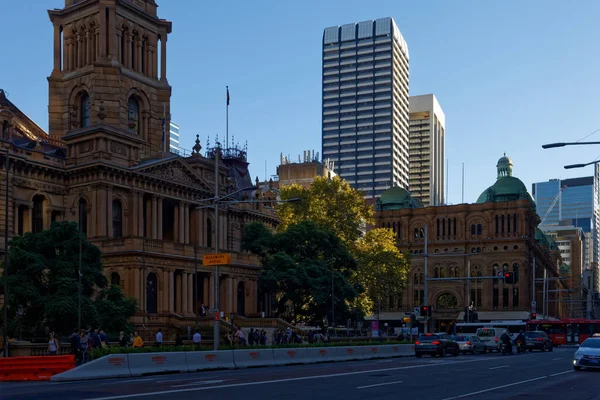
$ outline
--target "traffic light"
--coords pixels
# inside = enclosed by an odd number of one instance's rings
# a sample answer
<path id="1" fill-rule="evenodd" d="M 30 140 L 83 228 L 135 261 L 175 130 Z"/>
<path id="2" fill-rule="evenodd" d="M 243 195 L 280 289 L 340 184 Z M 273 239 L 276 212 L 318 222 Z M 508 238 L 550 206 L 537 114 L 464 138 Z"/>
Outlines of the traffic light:
<path id="1" fill-rule="evenodd" d="M 531 318 L 529 319 L 534 320 L 537 318 L 537 314 L 535 313 L 531 313 Z"/>
<path id="2" fill-rule="evenodd" d="M 505 272 L 504 277 L 505 284 L 514 284 L 514 272 Z"/>
<path id="3" fill-rule="evenodd" d="M 429 306 L 420 306 L 420 316 L 425 317 L 431 317 L 431 307 Z"/>

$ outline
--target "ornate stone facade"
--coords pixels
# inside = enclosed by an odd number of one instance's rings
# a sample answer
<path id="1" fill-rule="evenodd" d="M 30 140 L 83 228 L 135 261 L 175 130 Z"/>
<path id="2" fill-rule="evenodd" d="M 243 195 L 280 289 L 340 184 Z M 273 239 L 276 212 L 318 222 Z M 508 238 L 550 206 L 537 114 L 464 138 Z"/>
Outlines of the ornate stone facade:
<path id="1" fill-rule="evenodd" d="M 215 195 L 215 179 L 220 180 L 220 196 L 251 186 L 245 150 L 219 148 L 219 144 L 202 155 L 199 139 L 191 156 L 184 157 L 164 152 L 169 139 L 169 115 L 171 90 L 166 75 L 167 37 L 171 30 L 171 22 L 158 18 L 154 0 L 66 0 L 64 9 L 48 11 L 54 27 L 54 68 L 49 78 L 49 134 L 43 131 L 0 92 L 0 115 L 2 158 L 9 156 L 9 171 L 2 160 L 2 194 L 6 193 L 5 174 L 9 173 L 8 208 L 1 200 L 0 225 L 8 218 L 10 237 L 49 228 L 52 222 L 65 220 L 78 222 L 90 241 L 102 250 L 106 274 L 111 284 L 117 284 L 137 299 L 140 307 L 133 323 L 145 322 L 158 327 L 189 325 L 203 304 L 214 309 L 214 268 L 202 266 L 202 255 L 215 251 L 215 210 L 207 207 Z M 247 222 L 260 221 L 274 227 L 278 222 L 272 210 L 259 204 L 224 205 L 219 216 L 219 252 L 232 252 L 231 264 L 220 268 L 220 288 L 221 310 L 228 314 L 252 315 L 266 310 L 259 300 L 257 284 L 259 265 L 257 258 L 240 251 L 241 231 Z M 232 199 L 252 198 L 259 195 L 251 190 L 242 190 Z M 215 152 L 224 154 L 220 168 L 215 172 Z"/>
<path id="2" fill-rule="evenodd" d="M 564 288 L 565 284 L 556 279 L 559 275 L 557 264 L 560 256 L 557 247 L 537 229 L 540 219 L 536 212 L 535 205 L 527 193 L 521 193 L 522 182 L 512 176 L 512 164 L 510 160 L 510 174 L 501 158 L 498 167 L 498 182 L 483 193 L 485 199 L 476 204 L 466 204 L 424 207 L 405 190 L 397 187 L 390 189 L 379 198 L 376 204 L 376 226 L 393 229 L 396 234 L 399 248 L 411 258 L 411 270 L 406 290 L 402 299 L 390 299 L 381 305 L 386 315 L 391 317 L 396 313 L 398 318 L 423 304 L 426 295 L 428 304 L 433 306 L 433 316 L 439 329 L 443 329 L 456 320 L 462 320 L 469 298 L 479 312 L 480 320 L 527 319 L 534 299 L 532 282 L 533 276 L 532 267 L 536 266 L 536 279 L 543 278 L 545 272 L 549 280 L 548 316 L 563 316 L 560 293 L 554 290 Z M 430 281 L 425 295 L 425 253 L 427 253 L 427 278 L 465 278 L 470 263 L 470 277 L 482 276 L 481 280 L 471 280 L 470 289 L 467 280 Z M 537 312 L 542 314 L 543 296 L 543 283 L 537 282 L 536 287 Z M 515 272 L 516 284 L 504 284 L 504 272 Z M 503 180 L 508 179 L 520 182 L 509 189 Z M 504 187 L 501 194 L 497 187 Z M 484 279 L 495 276 L 499 279 Z"/>

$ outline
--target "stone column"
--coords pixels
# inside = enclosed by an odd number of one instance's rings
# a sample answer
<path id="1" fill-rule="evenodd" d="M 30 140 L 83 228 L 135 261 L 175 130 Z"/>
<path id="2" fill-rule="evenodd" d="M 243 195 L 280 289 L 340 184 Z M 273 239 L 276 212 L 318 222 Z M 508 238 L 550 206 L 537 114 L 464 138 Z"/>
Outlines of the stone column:
<path id="1" fill-rule="evenodd" d="M 158 210 L 157 201 L 157 196 L 153 196 L 152 199 L 151 221 L 152 231 L 152 239 L 157 239 L 158 237 L 158 226 L 157 215 L 158 213 L 157 208 Z"/>
<path id="2" fill-rule="evenodd" d="M 107 237 L 112 238 L 113 236 L 113 231 L 112 227 L 113 217 L 112 206 L 113 196 L 112 187 L 108 187 L 107 190 L 107 197 L 106 201 L 107 211 L 106 215 L 107 233 Z M 122 215 L 123 213 L 123 206 L 122 208 Z M 121 217 L 123 218 L 123 214 Z"/>
<path id="3" fill-rule="evenodd" d="M 82 67 L 83 65 L 84 56 L 84 52 L 83 37 L 79 31 L 76 36 L 76 44 L 75 49 L 76 47 L 75 67 L 76 69 Z"/>
<path id="4" fill-rule="evenodd" d="M 175 294 L 175 312 L 178 314 L 182 314 L 181 307 L 181 300 L 182 282 L 182 278 L 181 274 L 177 274 L 175 278 L 176 293 Z"/>
<path id="5" fill-rule="evenodd" d="M 178 236 L 177 241 L 180 243 L 185 243 L 185 204 L 184 202 L 180 202 L 178 208 L 178 217 L 179 222 L 178 227 Z"/>
<path id="6" fill-rule="evenodd" d="M 158 238 L 159 240 L 163 240 L 163 198 L 159 197 L 157 201 L 158 201 L 157 208 L 157 221 L 158 227 L 157 225 L 158 234 Z"/>
<path id="7" fill-rule="evenodd" d="M 116 53 L 117 47 L 115 42 L 116 36 L 117 38 L 116 32 L 117 28 L 116 27 L 116 9 L 114 6 L 109 9 L 109 19 L 107 29 L 108 40 L 108 44 L 107 55 L 113 59 L 117 58 L 117 51 Z"/>
<path id="8" fill-rule="evenodd" d="M 135 201 L 137 202 L 138 206 L 138 213 L 136 214 L 138 217 L 137 223 L 138 225 L 138 234 L 139 236 L 144 237 L 144 200 L 143 193 L 137 193 L 136 196 Z"/>
<path id="9" fill-rule="evenodd" d="M 204 277 L 203 280 L 203 304 L 206 306 L 204 307 L 208 307 L 209 303 L 209 279 L 208 277 Z"/>
<path id="10" fill-rule="evenodd" d="M 133 277 L 134 295 L 140 309 L 143 309 L 141 292 L 140 283 L 140 269 L 136 267 L 137 268 L 133 268 Z"/>
<path id="11" fill-rule="evenodd" d="M 182 307 L 181 313 L 182 315 L 186 315 L 189 313 L 187 300 L 188 302 L 188 284 L 189 274 L 185 273 L 182 273 L 182 280 L 181 284 L 182 290 L 180 294 L 180 300 Z"/>
<path id="12" fill-rule="evenodd" d="M 189 244 L 190 242 L 190 224 L 191 222 L 189 212 L 190 210 L 188 204 L 184 205 L 184 222 L 185 236 L 184 243 Z"/>
<path id="13" fill-rule="evenodd" d="M 174 296 L 175 288 L 174 277 L 174 273 L 173 271 L 169 271 L 169 303 L 168 301 L 169 307 L 169 311 L 170 313 L 174 313 L 175 309 L 174 302 Z"/>
<path id="14" fill-rule="evenodd" d="M 54 26 L 54 59 L 53 74 L 58 74 L 61 70 L 61 49 L 63 45 L 61 42 L 61 25 L 57 23 Z"/>
<path id="15" fill-rule="evenodd" d="M 86 42 L 85 49 L 86 49 L 85 56 L 85 64 L 88 65 L 92 63 L 93 39 L 92 41 L 93 33 L 93 32 L 88 29 L 87 29 L 85 33 L 85 44 Z"/>
<path id="16" fill-rule="evenodd" d="M 196 312 L 194 306 L 194 295 L 193 297 L 194 292 L 193 288 L 194 278 L 193 274 L 188 274 L 188 292 L 187 305 L 188 313 L 190 314 L 194 314 L 194 316 Z"/>
<path id="17" fill-rule="evenodd" d="M 209 302 L 208 304 L 210 309 L 214 309 L 215 307 L 215 295 L 214 297 L 215 290 L 214 279 L 214 275 L 212 272 L 209 276 Z"/>
<path id="18" fill-rule="evenodd" d="M 227 312 L 230 313 L 234 312 L 233 302 L 234 294 L 233 278 L 230 275 L 227 279 L 228 294 L 227 299 Z"/>
<path id="19" fill-rule="evenodd" d="M 167 47 L 166 48 L 167 40 L 167 35 L 166 31 L 162 31 L 164 32 L 161 32 L 161 76 L 160 80 L 163 81 L 167 80 Z"/>
<path id="20" fill-rule="evenodd" d="M 237 314 L 238 310 L 237 309 L 237 293 L 238 283 L 238 279 L 239 278 L 236 277 L 232 278 L 233 283 L 232 284 L 233 288 L 232 289 L 232 303 L 231 312 Z"/>
<path id="21" fill-rule="evenodd" d="M 169 282 L 169 273 L 167 270 L 163 270 L 162 273 L 161 279 L 162 285 L 159 284 L 159 287 L 163 286 L 162 287 L 162 292 L 160 297 L 162 300 L 162 308 L 158 312 L 167 313 L 169 308 L 169 298 L 168 296 L 170 287 Z"/>
<path id="22" fill-rule="evenodd" d="M 136 63 L 135 67 L 135 71 L 139 73 L 142 73 L 142 59 L 141 61 L 142 55 L 142 41 L 139 35 L 139 33 L 136 39 L 134 51 L 136 51 L 136 55 L 135 59 Z"/>
<path id="23" fill-rule="evenodd" d="M 107 235 L 106 212 L 107 214 L 106 205 L 106 191 L 103 189 L 98 189 L 96 193 L 97 200 L 97 235 L 100 237 L 106 237 Z"/>
<path id="24" fill-rule="evenodd" d="M 130 65 L 131 55 L 130 57 L 131 41 L 131 35 L 129 30 L 123 30 L 124 39 L 123 42 L 125 47 L 123 50 L 123 59 L 122 63 L 125 68 L 131 68 Z"/>

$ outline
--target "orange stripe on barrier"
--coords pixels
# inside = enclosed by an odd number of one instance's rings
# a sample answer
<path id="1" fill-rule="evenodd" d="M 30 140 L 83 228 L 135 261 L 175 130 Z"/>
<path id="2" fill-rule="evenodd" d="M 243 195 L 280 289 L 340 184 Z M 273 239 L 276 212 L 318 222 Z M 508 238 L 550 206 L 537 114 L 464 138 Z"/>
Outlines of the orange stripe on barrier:
<path id="1" fill-rule="evenodd" d="M 0 381 L 37 381 L 50 380 L 51 376 L 67 371 L 75 366 L 75 359 L 73 355 L 67 355 L 65 356 L 54 356 L 40 357 L 36 356 L 28 357 L 12 357 L 0 359 Z"/>

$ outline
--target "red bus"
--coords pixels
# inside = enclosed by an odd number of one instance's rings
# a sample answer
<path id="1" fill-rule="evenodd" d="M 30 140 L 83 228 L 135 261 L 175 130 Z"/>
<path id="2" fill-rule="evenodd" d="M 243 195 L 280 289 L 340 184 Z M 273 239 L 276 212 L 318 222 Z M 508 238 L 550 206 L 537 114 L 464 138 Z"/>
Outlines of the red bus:
<path id="1" fill-rule="evenodd" d="M 596 333 L 600 333 L 600 320 L 592 320 L 581 318 L 567 319 L 556 320 L 528 320 L 525 327 L 529 331 L 545 331 L 556 347 L 564 344 L 580 344 L 586 339 Z"/>

